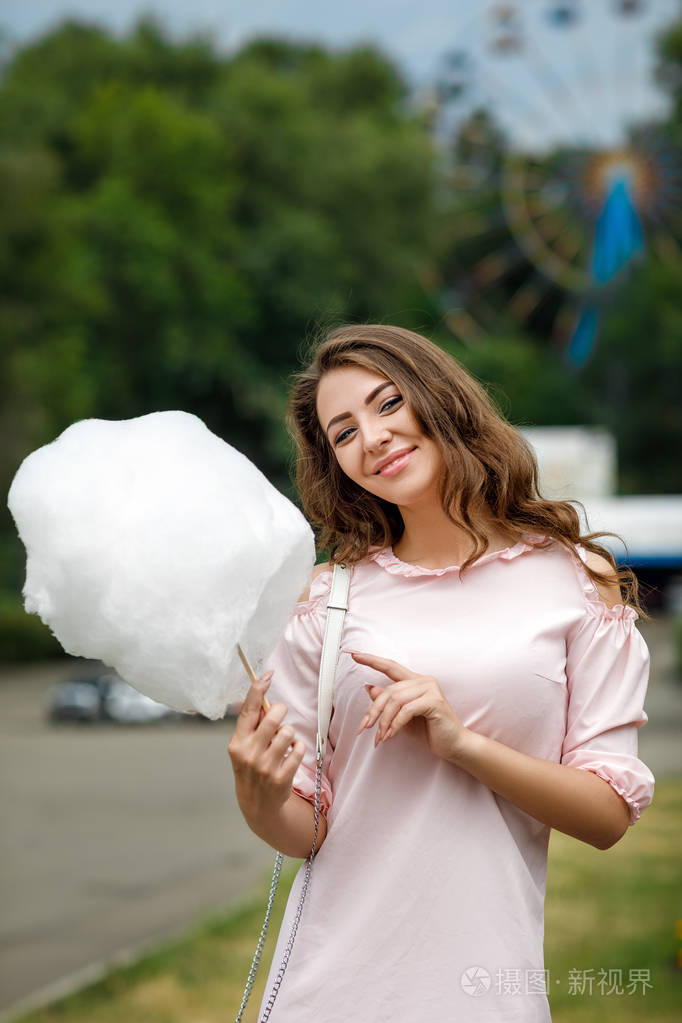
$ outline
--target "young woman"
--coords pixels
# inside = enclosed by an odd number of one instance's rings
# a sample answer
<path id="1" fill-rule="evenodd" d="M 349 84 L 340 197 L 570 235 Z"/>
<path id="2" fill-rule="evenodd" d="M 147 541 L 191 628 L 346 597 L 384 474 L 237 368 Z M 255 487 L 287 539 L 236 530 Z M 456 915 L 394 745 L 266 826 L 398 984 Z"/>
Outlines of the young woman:
<path id="1" fill-rule="evenodd" d="M 544 1023 L 550 1019 L 543 959 L 544 898 L 548 842 L 552 827 L 604 851 L 617 842 L 652 799 L 654 778 L 637 756 L 637 729 L 648 719 L 643 709 L 648 677 L 648 651 L 636 627 L 637 580 L 589 535 L 581 538 L 578 515 L 571 503 L 542 500 L 537 491 L 537 467 L 527 442 L 493 408 L 484 390 L 455 361 L 425 338 L 400 328 L 373 325 L 340 328 L 319 345 L 310 366 L 295 378 L 289 422 L 298 447 L 297 480 L 305 513 L 320 529 L 319 546 L 353 569 L 322 782 L 322 815 L 313 878 L 291 958 L 271 1019 L 285 1023 L 421 1023 L 432 1020 Z M 249 690 L 229 748 L 240 807 L 253 832 L 287 855 L 305 858 L 312 847 L 317 681 L 332 566 L 317 568 L 263 677 Z M 266 993 L 279 965 L 299 897 L 300 872 L 291 893 Z M 276 701 L 265 714 L 260 703 L 270 684 Z"/>

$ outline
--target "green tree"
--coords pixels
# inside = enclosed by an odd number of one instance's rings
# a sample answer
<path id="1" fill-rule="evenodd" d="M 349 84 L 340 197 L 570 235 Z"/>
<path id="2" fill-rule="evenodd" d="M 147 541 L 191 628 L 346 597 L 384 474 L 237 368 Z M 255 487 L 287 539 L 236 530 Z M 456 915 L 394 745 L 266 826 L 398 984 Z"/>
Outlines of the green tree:
<path id="1" fill-rule="evenodd" d="M 169 407 L 198 413 L 211 428 L 246 453 L 282 488 L 288 488 L 288 446 L 282 425 L 288 373 L 295 368 L 300 344 L 318 322 L 372 318 L 397 319 L 414 294 L 414 281 L 428 253 L 433 217 L 434 152 L 426 125 L 410 110 L 405 82 L 386 58 L 365 47 L 334 55 L 319 47 L 263 39 L 226 58 L 204 39 L 174 42 L 149 20 L 121 40 L 98 28 L 68 22 L 11 57 L 0 80 L 0 381 L 4 434 L 11 439 L 3 452 L 0 475 L 7 486 L 22 457 L 80 417 L 125 418 Z M 12 565 L 0 573 L 16 587 L 21 559 L 15 545 L 5 543 Z M 4 536 L 13 533 L 5 512 Z"/>

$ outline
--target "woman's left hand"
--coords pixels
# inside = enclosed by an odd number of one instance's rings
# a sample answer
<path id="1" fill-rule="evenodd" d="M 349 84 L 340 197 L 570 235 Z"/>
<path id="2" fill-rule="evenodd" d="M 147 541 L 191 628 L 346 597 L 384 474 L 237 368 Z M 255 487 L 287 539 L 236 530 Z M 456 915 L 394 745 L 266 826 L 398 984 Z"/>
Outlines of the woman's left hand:
<path id="1" fill-rule="evenodd" d="M 392 660 L 371 654 L 354 651 L 344 651 L 351 654 L 357 663 L 366 665 L 386 675 L 393 682 L 388 688 L 372 685 L 366 687 L 372 701 L 372 706 L 362 721 L 357 733 L 376 724 L 375 746 L 393 737 L 402 729 L 408 734 L 424 743 L 433 754 L 446 760 L 454 762 L 468 732 L 443 695 L 437 680 L 431 676 L 420 675 Z"/>

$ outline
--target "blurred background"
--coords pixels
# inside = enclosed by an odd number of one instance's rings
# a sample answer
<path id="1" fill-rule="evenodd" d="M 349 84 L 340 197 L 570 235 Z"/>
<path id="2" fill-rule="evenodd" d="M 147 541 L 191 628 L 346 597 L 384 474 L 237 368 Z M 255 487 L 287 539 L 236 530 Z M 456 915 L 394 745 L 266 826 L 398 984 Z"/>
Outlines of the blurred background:
<path id="1" fill-rule="evenodd" d="M 0 473 L 4 494 L 23 458 L 79 418 L 127 418 L 166 408 L 190 411 L 255 462 L 292 499 L 291 450 L 283 424 L 288 378 L 319 331 L 343 322 L 392 322 L 423 332 L 465 364 L 537 450 L 545 496 L 582 499 L 590 527 L 618 531 L 613 553 L 637 571 L 651 620 L 641 624 L 654 665 L 640 753 L 663 784 L 659 803 L 608 857 L 623 857 L 623 876 L 642 879 L 629 854 L 651 864 L 653 835 L 662 858 L 643 903 L 651 918 L 646 960 L 625 921 L 619 953 L 634 967 L 659 965 L 657 1020 L 669 1019 L 666 999 L 680 995 L 680 873 L 662 851 L 680 824 L 682 752 L 682 10 L 674 0 L 447 4 L 444 0 L 280 4 L 81 2 L 5 0 L 0 11 Z M 4 500 L 0 509 L 0 685 L 3 695 L 3 905 L 0 1010 L 8 1018 L 78 987 L 207 912 L 228 907 L 261 884 L 271 854 L 250 835 L 236 810 L 225 749 L 232 723 L 205 724 L 168 717 L 126 691 L 104 666 L 68 659 L 43 624 L 22 609 L 24 553 Z M 600 1018 L 652 1018 L 627 994 L 599 1005 Z M 556 993 L 556 1019 L 590 1019 L 595 999 L 563 1003 Z M 171 1019 L 214 1019 L 207 1008 L 180 1010 L 177 995 Z M 557 877 L 586 853 L 556 850 Z M 152 998 L 139 1019 L 166 1019 Z M 130 1005 L 111 1018 L 138 1019 Z"/>

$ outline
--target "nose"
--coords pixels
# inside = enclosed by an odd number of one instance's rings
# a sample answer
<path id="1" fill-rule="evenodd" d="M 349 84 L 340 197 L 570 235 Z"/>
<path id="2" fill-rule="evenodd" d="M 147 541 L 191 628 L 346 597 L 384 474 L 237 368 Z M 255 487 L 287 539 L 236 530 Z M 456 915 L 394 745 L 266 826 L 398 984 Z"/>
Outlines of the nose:
<path id="1" fill-rule="evenodd" d="M 363 437 L 363 446 L 365 451 L 370 452 L 376 452 L 390 442 L 391 436 L 390 430 L 383 423 L 374 425 L 368 424 L 362 429 Z"/>

